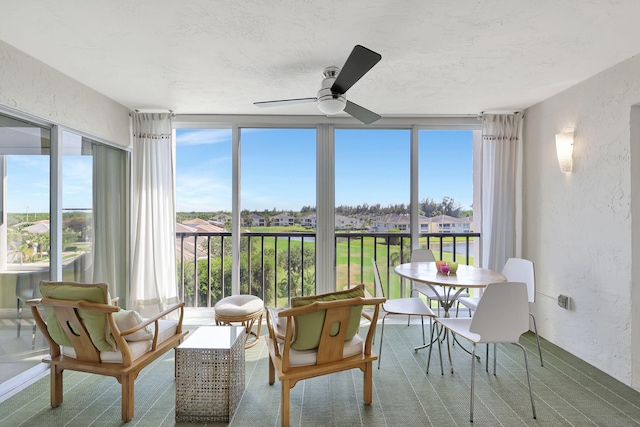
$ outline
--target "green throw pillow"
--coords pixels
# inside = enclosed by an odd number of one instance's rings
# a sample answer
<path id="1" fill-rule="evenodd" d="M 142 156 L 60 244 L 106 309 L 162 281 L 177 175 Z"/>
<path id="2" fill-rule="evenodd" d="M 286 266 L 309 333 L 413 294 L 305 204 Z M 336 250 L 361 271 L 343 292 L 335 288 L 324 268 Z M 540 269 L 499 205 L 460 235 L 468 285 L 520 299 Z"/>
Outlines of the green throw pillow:
<path id="1" fill-rule="evenodd" d="M 40 290 L 43 297 L 65 300 L 84 300 L 104 304 L 110 304 L 110 299 L 108 287 L 106 283 L 87 284 L 71 282 L 56 282 L 40 281 Z M 101 351 L 116 351 L 115 343 L 112 337 L 106 314 L 78 309 L 78 315 L 83 322 L 96 348 Z M 52 307 L 45 307 L 48 318 L 47 323 L 48 332 L 57 343 L 64 346 L 72 346 L 71 342 L 64 331 L 55 315 Z"/>
<path id="2" fill-rule="evenodd" d="M 296 350 L 308 350 L 317 348 L 319 344 L 326 311 L 319 311 L 313 313 L 297 316 L 297 321 L 295 327 L 295 338 L 291 347 Z M 298 307 L 312 304 L 317 301 L 333 301 L 365 296 L 363 283 L 347 290 L 313 296 L 292 298 L 291 303 L 291 307 Z M 354 337 L 359 330 L 362 306 L 352 307 L 345 339 L 348 340 Z M 338 332 L 338 324 L 333 326 L 332 333 L 334 334 Z"/>

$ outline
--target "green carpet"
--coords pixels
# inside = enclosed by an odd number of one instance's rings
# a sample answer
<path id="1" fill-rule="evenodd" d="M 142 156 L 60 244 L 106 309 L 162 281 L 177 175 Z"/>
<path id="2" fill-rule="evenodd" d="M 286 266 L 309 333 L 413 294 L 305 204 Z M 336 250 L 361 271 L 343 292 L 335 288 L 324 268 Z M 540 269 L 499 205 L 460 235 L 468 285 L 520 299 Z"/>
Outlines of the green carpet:
<path id="1" fill-rule="evenodd" d="M 455 373 L 451 375 L 445 355 L 445 373 L 441 376 L 437 351 L 433 355 L 430 374 L 425 373 L 427 350 L 415 353 L 412 348 L 421 342 L 419 326 L 387 325 L 381 367 L 373 372 L 373 403 L 366 407 L 362 401 L 362 374 L 358 369 L 299 382 L 291 392 L 291 426 L 469 426 L 470 370 L 470 356 L 457 346 L 453 350 Z M 636 426 L 640 425 L 640 394 L 566 352 L 543 340 L 544 367 L 540 367 L 534 336 L 528 332 L 520 340 L 528 349 L 538 420 L 533 420 L 532 416 L 521 350 L 517 347 L 499 345 L 497 376 L 484 371 L 484 346 L 480 352 L 483 358 L 477 367 L 474 426 Z M 64 372 L 64 404 L 53 410 L 49 405 L 49 379 L 44 378 L 0 404 L 0 426 L 122 426 L 120 415 L 120 385 L 112 378 L 69 371 Z M 263 338 L 258 345 L 246 351 L 246 390 L 236 413 L 229 426 L 280 426 L 280 384 L 268 385 L 267 347 Z M 128 426 L 175 426 L 175 416 L 174 360 L 172 351 L 141 372 L 135 386 L 135 416 Z"/>

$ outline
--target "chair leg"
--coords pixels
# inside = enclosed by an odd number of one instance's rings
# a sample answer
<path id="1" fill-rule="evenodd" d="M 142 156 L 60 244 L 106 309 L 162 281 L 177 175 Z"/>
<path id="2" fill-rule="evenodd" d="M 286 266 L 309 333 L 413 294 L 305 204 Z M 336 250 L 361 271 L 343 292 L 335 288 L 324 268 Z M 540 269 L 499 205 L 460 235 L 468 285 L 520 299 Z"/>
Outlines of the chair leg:
<path id="1" fill-rule="evenodd" d="M 443 365 L 441 347 L 441 342 L 439 338 L 439 333 L 437 329 L 437 323 L 432 323 L 430 330 L 430 334 L 431 338 L 430 339 L 431 343 L 429 347 L 429 351 L 426 370 L 426 374 L 430 373 L 429 372 L 430 362 L 434 340 L 433 342 L 434 329 L 436 332 L 436 340 L 438 341 L 439 355 L 440 357 L 441 375 L 443 375 Z"/>
<path id="2" fill-rule="evenodd" d="M 447 345 L 448 356 L 450 364 L 450 370 L 453 375 L 454 372 L 454 367 L 453 367 L 451 351 L 449 339 L 449 333 L 445 328 L 445 333 L 446 337 Z"/>
<path id="3" fill-rule="evenodd" d="M 424 326 L 424 316 L 419 316 L 421 317 L 422 331 L 423 342 L 423 346 L 426 345 L 425 335 Z"/>
<path id="4" fill-rule="evenodd" d="M 288 427 L 290 423 L 289 417 L 290 409 L 290 380 L 285 380 L 281 382 L 281 402 L 282 408 L 281 412 L 282 424 L 283 427 Z"/>
<path id="5" fill-rule="evenodd" d="M 378 370 L 380 367 L 381 358 L 383 339 L 384 333 L 384 329 L 386 317 L 389 314 L 387 313 L 382 319 L 381 330 L 380 343 L 378 355 Z"/>
<path id="6" fill-rule="evenodd" d="M 22 302 L 20 298 L 18 298 L 17 301 L 17 337 L 20 337 L 21 328 L 22 310 Z"/>
<path id="7" fill-rule="evenodd" d="M 476 367 L 475 359 L 476 347 L 476 343 L 473 343 L 471 357 L 471 385 L 470 408 L 470 422 L 473 422 L 474 402 L 474 395 L 475 375 L 475 365 Z"/>
<path id="8" fill-rule="evenodd" d="M 429 345 L 429 350 L 427 362 L 426 369 L 426 374 L 430 373 L 429 372 L 430 363 L 432 351 L 433 346 L 433 342 L 432 340 L 430 347 Z"/>
<path id="9" fill-rule="evenodd" d="M 486 345 L 486 349 L 485 366 L 485 370 L 488 374 L 489 370 L 488 371 L 489 364 L 489 349 L 490 345 L 488 342 Z"/>
<path id="10" fill-rule="evenodd" d="M 273 385 L 275 382 L 275 367 L 272 360 L 270 356 L 269 357 L 269 385 Z"/>
<path id="11" fill-rule="evenodd" d="M 55 408 L 61 405 L 63 401 L 63 370 L 54 365 L 51 365 L 50 374 L 50 395 L 51 407 Z"/>
<path id="12" fill-rule="evenodd" d="M 127 375 L 121 379 L 122 383 L 121 382 L 122 396 L 121 398 L 122 402 L 122 420 L 126 422 L 132 419 L 134 415 L 134 389 L 135 375 Z"/>
<path id="13" fill-rule="evenodd" d="M 439 355 L 441 370 L 441 375 L 444 375 L 443 366 L 443 361 L 442 357 L 441 344 L 442 342 L 439 337 L 440 333 L 443 330 L 438 331 L 437 324 L 438 323 L 434 324 L 434 328 L 436 332 L 436 340 L 438 341 Z"/>
<path id="14" fill-rule="evenodd" d="M 530 315 L 533 321 L 534 331 L 536 338 L 539 355 L 540 361 L 540 365 L 543 366 L 543 360 L 542 355 L 540 342 L 539 337 L 537 330 L 536 321 L 534 316 L 530 312 Z"/>
<path id="15" fill-rule="evenodd" d="M 363 397 L 365 405 L 370 405 L 372 401 L 372 362 L 367 362 L 365 365 L 363 391 Z"/>
<path id="16" fill-rule="evenodd" d="M 528 360 L 528 356 L 525 347 L 518 343 L 512 343 L 515 345 L 519 346 L 523 351 L 525 363 L 526 373 L 530 396 L 532 408 L 533 418 L 537 419 L 532 389 L 530 379 Z"/>

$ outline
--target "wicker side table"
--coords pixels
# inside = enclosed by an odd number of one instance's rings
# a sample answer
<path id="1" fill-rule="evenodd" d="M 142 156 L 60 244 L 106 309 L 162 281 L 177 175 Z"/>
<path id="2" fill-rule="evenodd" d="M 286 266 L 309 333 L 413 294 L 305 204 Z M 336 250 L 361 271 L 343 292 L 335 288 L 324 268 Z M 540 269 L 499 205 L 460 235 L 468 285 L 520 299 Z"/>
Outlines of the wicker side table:
<path id="1" fill-rule="evenodd" d="M 245 328 L 240 326 L 206 326 L 198 329 L 176 348 L 176 422 L 228 422 L 236 410 L 245 388 Z"/>

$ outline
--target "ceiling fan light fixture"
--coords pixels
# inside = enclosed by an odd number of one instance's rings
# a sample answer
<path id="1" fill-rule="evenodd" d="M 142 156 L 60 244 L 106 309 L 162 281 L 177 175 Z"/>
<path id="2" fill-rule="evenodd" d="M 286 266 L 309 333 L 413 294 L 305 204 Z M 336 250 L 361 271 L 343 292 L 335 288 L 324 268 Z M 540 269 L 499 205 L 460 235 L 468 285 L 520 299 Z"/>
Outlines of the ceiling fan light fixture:
<path id="1" fill-rule="evenodd" d="M 318 107 L 321 112 L 327 115 L 335 115 L 343 111 L 345 107 L 346 103 L 346 99 L 343 95 L 336 94 L 332 96 L 326 96 L 322 98 L 318 99 Z"/>

